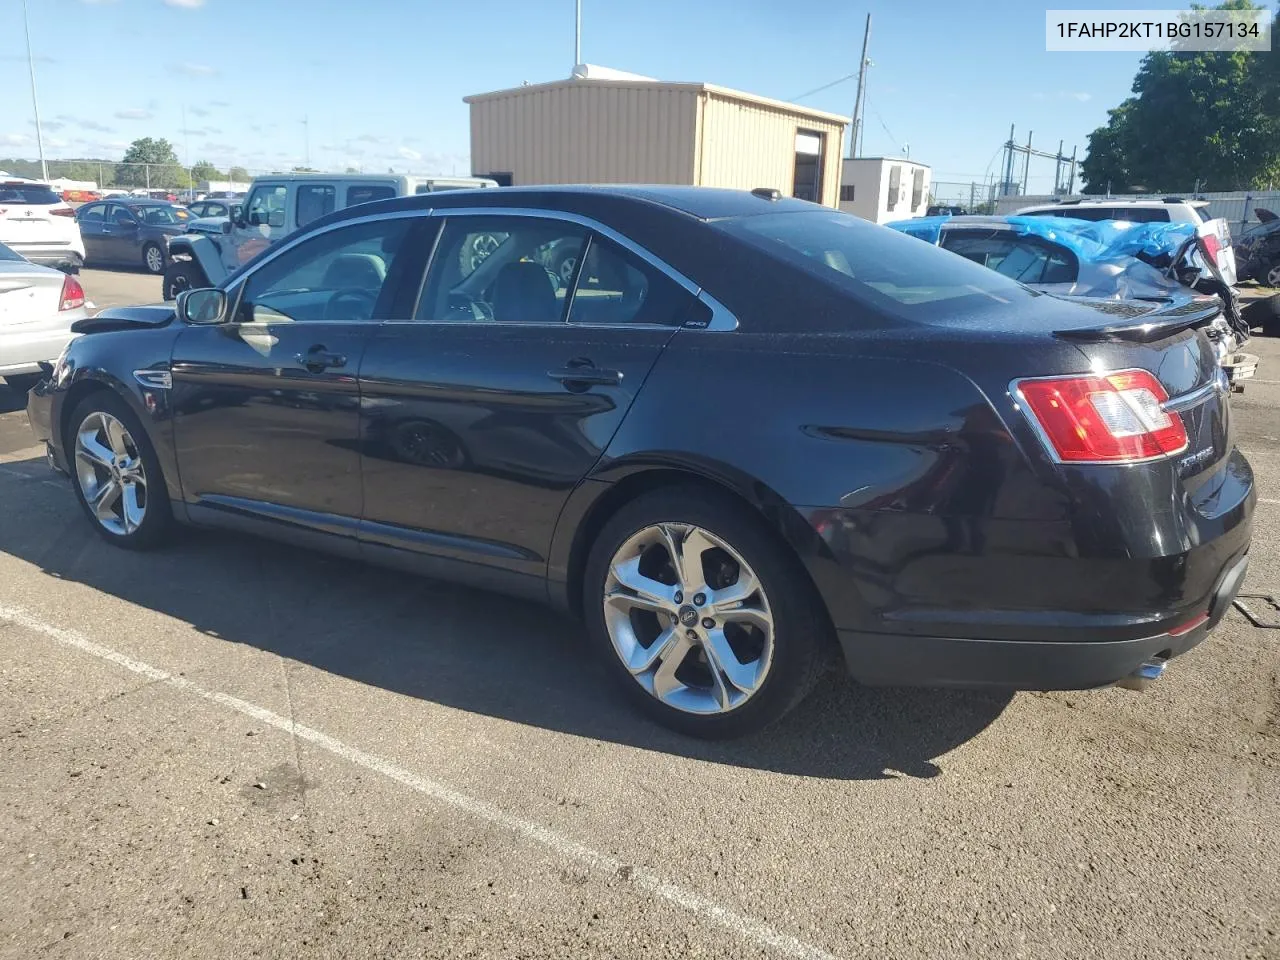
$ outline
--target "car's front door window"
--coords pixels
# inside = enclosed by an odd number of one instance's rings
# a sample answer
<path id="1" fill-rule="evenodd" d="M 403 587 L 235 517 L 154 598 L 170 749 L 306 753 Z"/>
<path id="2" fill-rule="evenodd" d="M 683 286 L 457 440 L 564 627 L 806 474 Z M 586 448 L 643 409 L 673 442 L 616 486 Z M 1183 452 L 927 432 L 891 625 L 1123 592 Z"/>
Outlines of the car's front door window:
<path id="1" fill-rule="evenodd" d="M 435 252 L 416 318 L 421 321 L 440 322 L 558 323 L 564 319 L 565 307 L 578 257 L 585 244 L 588 230 L 578 225 L 552 219 L 529 217 L 467 215 L 448 219 Z"/>
<path id="2" fill-rule="evenodd" d="M 285 212 L 287 189 L 284 184 L 262 185 L 254 189 L 247 206 L 247 223 L 253 227 L 266 227 L 283 228 L 285 224 Z"/>
<path id="3" fill-rule="evenodd" d="M 341 227 L 312 237 L 263 264 L 245 280 L 234 319 L 240 323 L 323 322 L 348 323 L 390 318 L 379 312 L 394 263 L 403 250 L 412 219 L 400 218 Z"/>

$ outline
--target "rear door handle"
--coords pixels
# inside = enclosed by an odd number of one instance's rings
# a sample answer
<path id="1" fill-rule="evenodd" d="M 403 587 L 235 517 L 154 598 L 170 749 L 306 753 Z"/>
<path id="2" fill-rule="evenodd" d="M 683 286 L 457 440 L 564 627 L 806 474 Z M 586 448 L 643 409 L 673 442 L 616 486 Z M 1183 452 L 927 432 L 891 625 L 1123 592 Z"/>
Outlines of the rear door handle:
<path id="1" fill-rule="evenodd" d="M 319 373 L 326 369 L 333 369 L 345 367 L 347 360 L 345 356 L 335 353 L 327 352 L 323 346 L 312 347 L 307 353 L 300 353 L 295 356 L 295 360 L 310 372 Z"/>
<path id="2" fill-rule="evenodd" d="M 593 366 L 569 366 L 560 370 L 548 371 L 548 376 L 567 385 L 594 385 L 615 386 L 621 383 L 624 377 L 622 371 L 597 368 Z"/>

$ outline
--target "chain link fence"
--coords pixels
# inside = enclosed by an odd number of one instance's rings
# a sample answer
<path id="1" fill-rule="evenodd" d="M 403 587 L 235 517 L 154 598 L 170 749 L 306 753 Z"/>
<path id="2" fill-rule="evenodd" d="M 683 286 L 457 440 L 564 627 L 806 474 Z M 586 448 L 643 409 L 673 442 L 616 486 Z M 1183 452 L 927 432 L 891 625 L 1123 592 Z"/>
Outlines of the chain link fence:
<path id="1" fill-rule="evenodd" d="M 966 181 L 936 181 L 931 182 L 929 206 L 958 207 L 971 214 L 989 214 L 995 212 L 997 196 L 997 184 L 990 182 Z"/>
<path id="2" fill-rule="evenodd" d="M 20 158 L 2 158 L 0 162 L 0 173 L 35 180 L 47 180 L 63 193 L 90 193 L 111 190 L 143 190 L 172 192 L 245 191 L 254 176 L 283 173 L 290 171 L 234 166 L 229 169 L 219 169 L 198 165 L 189 168 L 178 164 L 157 164 L 114 162 L 103 160 L 50 160 L 46 162 L 47 178 L 42 171 L 40 161 Z"/>

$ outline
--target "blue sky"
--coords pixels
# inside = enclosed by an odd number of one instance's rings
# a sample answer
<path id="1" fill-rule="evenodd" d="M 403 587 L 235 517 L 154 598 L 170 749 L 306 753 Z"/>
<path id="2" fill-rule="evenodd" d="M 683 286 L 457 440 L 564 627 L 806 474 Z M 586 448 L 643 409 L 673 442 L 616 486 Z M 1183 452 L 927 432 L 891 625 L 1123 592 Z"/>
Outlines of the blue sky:
<path id="1" fill-rule="evenodd" d="M 275 170 L 303 162 L 309 141 L 312 166 L 434 173 L 469 172 L 466 94 L 567 77 L 573 61 L 573 0 L 488 0 L 484 4 L 422 0 L 28 0 L 48 157 L 119 156 L 129 141 L 146 135 L 169 137 L 181 158 Z M 856 70 L 866 12 L 873 16 L 864 154 L 901 154 L 908 143 L 911 157 L 932 165 L 935 180 L 978 180 L 993 169 L 1012 122 L 1022 143 L 1031 129 L 1040 148 L 1078 145 L 1083 156 L 1087 135 L 1128 92 L 1140 54 L 1044 52 L 1044 6 L 1020 0 L 826 3 L 807 8 L 780 0 L 583 0 L 583 60 L 668 80 L 704 81 L 789 100 Z M 37 156 L 18 0 L 5 0 L 6 28 L 0 35 L 0 155 Z M 855 85 L 851 80 L 801 100 L 802 104 L 851 114 Z M 1168 0 L 1087 1 L 1079 7 L 1170 7 Z M 1051 186 L 1053 162 L 1032 163 L 1031 189 Z"/>

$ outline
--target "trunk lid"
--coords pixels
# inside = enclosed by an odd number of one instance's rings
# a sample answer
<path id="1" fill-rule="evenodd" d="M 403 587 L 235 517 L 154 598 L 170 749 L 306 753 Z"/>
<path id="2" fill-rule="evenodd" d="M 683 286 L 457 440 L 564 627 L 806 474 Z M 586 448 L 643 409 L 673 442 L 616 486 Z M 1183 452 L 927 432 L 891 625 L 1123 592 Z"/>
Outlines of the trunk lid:
<path id="1" fill-rule="evenodd" d="M 0 328 L 10 328 L 56 317 L 59 311 L 64 278 L 62 273 L 25 262 L 0 260 Z"/>

